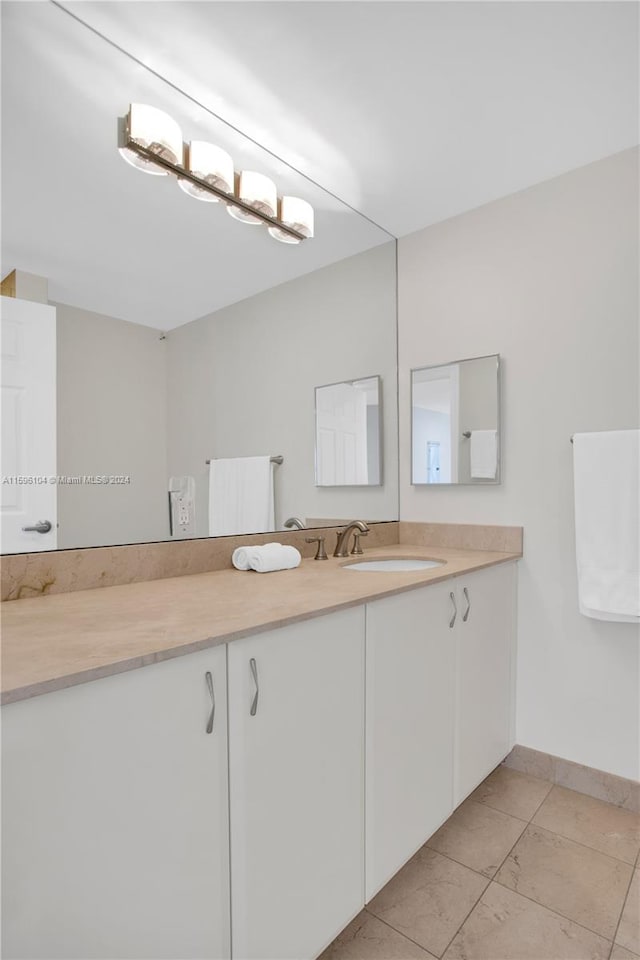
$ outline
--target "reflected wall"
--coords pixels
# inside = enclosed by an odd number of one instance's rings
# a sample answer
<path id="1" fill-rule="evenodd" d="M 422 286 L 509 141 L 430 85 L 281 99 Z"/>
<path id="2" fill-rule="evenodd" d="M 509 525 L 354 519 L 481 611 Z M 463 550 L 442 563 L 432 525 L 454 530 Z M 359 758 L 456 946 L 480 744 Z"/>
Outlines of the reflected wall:
<path id="1" fill-rule="evenodd" d="M 172 331 L 168 337 L 168 473 L 188 473 L 196 478 L 197 536 L 207 536 L 207 458 L 282 454 L 284 461 L 274 472 L 276 529 L 291 515 L 306 520 L 362 517 L 369 520 L 389 520 L 397 518 L 397 443 L 395 291 L 395 242 L 391 242 L 281 286 Z M 374 372 L 382 378 L 383 461 L 387 465 L 382 486 L 349 489 L 319 488 L 315 482 L 315 427 L 314 390 L 318 384 L 362 377 Z"/>

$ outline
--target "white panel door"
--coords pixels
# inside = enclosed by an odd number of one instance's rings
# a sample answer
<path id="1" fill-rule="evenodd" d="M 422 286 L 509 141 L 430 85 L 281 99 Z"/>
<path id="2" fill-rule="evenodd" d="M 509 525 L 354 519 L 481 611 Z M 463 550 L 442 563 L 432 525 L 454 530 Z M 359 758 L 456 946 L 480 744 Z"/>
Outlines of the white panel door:
<path id="1" fill-rule="evenodd" d="M 230 957 L 226 679 L 226 646 L 215 648 L 2 707 L 2 956 L 9 958 L 80 958 L 84 960 L 222 958 Z M 211 672 L 216 707 L 212 732 L 207 734 L 212 704 L 205 673 Z"/>
<path id="2" fill-rule="evenodd" d="M 57 544 L 56 425 L 56 309 L 44 304 L 2 296 L 0 320 L 1 388 L 2 421 L 0 505 L 0 546 L 2 553 L 23 552 L 55 549 Z M 43 531 L 24 532 L 22 527 L 33 526 L 43 522 Z"/>
<path id="3" fill-rule="evenodd" d="M 456 764 L 454 788 L 456 806 L 504 759 L 511 749 L 511 716 L 513 661 L 515 657 L 517 568 L 514 562 L 482 570 L 456 579 L 456 595 L 458 599 L 457 650 Z"/>
<path id="4" fill-rule="evenodd" d="M 448 627 L 451 615 L 450 583 L 441 583 L 371 603 L 367 606 L 366 683 L 367 740 L 366 745 L 366 897 L 367 903 L 444 821 L 452 812 L 455 630 Z"/>
<path id="5" fill-rule="evenodd" d="M 229 647 L 229 694 L 231 855 L 233 956 L 239 960 L 313 960 L 364 905 L 364 607 L 343 611 L 234 642 Z"/>

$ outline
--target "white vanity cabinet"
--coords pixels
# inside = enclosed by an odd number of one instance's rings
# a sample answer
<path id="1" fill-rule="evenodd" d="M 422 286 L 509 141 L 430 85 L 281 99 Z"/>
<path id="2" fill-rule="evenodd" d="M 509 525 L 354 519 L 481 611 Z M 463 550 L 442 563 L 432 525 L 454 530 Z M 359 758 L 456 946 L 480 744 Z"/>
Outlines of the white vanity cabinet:
<path id="1" fill-rule="evenodd" d="M 454 805 L 461 803 L 484 778 L 500 763 L 514 746 L 512 715 L 514 700 L 517 576 L 516 563 L 506 563 L 487 568 L 455 579 L 454 595 L 456 599 L 456 691 Z"/>
<path id="2" fill-rule="evenodd" d="M 7 958 L 110 960 L 314 960 L 511 749 L 515 640 L 516 564 L 506 563 L 158 663 L 2 707 L 2 955 Z"/>
<path id="3" fill-rule="evenodd" d="M 233 642 L 228 649 L 232 920 L 233 956 L 241 960 L 310 960 L 321 952 L 364 905 L 364 607 L 356 607 Z"/>
<path id="4" fill-rule="evenodd" d="M 225 645 L 2 707 L 2 923 L 3 957 L 9 958 L 111 958 L 172 958 L 210 960 L 230 957 L 229 905 L 226 649 Z M 205 673 L 210 672 L 215 705 L 212 733 L 207 733 L 213 704 Z"/>
<path id="5" fill-rule="evenodd" d="M 366 798 L 366 898 L 368 902 L 401 867 L 450 814 L 453 807 L 455 644 L 449 625 L 451 581 L 447 581 L 370 603 L 367 608 L 366 679 L 367 711 L 366 769 L 367 773 Z"/>
<path id="6" fill-rule="evenodd" d="M 455 807 L 503 760 L 513 745 L 512 716 L 515 661 L 516 564 L 508 562 L 371 603 L 367 607 L 366 680 L 367 747 L 366 752 L 366 899 L 367 903 L 449 816 Z"/>

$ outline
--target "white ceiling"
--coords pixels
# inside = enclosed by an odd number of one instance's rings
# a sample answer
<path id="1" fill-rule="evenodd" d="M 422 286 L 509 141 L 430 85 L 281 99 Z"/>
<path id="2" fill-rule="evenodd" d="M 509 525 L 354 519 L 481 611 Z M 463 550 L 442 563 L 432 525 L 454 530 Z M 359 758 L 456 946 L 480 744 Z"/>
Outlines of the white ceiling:
<path id="1" fill-rule="evenodd" d="M 3 266 L 22 268 L 49 277 L 51 298 L 166 329 L 389 239 L 383 231 L 209 115 L 213 111 L 397 237 L 636 144 L 638 140 L 638 4 L 623 2 L 269 2 L 154 2 L 68 2 L 65 7 L 200 103 L 199 107 L 50 2 L 3 2 Z M 134 99 L 164 108 L 181 123 L 185 139 L 203 137 L 230 149 L 238 167 L 250 166 L 273 176 L 281 190 L 309 198 L 317 210 L 316 238 L 295 248 L 272 241 L 263 229 L 235 224 L 220 207 L 187 199 L 171 180 L 141 175 L 122 162 L 115 149 L 115 120 Z"/>
<path id="2" fill-rule="evenodd" d="M 638 140 L 638 4 L 626 2 L 350 2 L 98 2 L 69 0 L 64 5 L 242 130 L 398 237 L 636 144 Z"/>

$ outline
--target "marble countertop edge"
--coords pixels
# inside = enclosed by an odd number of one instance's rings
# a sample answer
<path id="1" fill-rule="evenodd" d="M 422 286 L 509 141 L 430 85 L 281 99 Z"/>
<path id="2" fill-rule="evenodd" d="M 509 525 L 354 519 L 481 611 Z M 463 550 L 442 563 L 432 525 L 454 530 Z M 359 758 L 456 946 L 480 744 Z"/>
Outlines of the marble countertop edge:
<path id="1" fill-rule="evenodd" d="M 304 560 L 298 568 L 266 575 L 229 570 L 47 596 L 2 605 L 2 704 L 9 704 L 114 675 L 327 614 L 402 593 L 491 566 L 520 559 L 521 553 L 418 546 L 403 543 L 366 550 L 363 556 L 322 561 Z M 387 557 L 437 559 L 445 561 L 445 566 L 420 571 L 347 573 L 340 568 L 357 560 Z M 295 580 L 299 592 L 291 589 Z"/>

